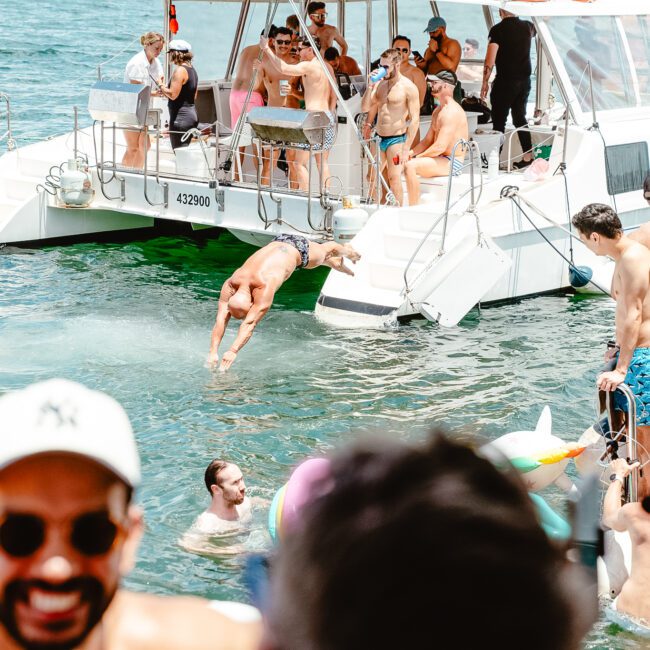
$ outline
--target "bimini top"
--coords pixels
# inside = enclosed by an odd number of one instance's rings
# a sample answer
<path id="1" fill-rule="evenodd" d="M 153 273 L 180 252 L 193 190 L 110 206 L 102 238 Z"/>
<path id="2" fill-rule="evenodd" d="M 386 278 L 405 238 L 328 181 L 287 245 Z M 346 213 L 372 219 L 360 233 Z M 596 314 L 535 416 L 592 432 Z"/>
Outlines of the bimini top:
<path id="1" fill-rule="evenodd" d="M 506 9 L 514 14 L 522 16 L 587 16 L 610 15 L 643 15 L 650 14 L 650 2 L 646 0 L 595 0 L 588 2 L 577 0 L 552 0 L 540 1 L 510 0 L 444 0 L 448 3 L 463 5 L 475 5 Z M 429 0 L 422 0 L 422 7 L 430 9 L 431 4 Z M 229 2 L 241 4 L 243 0 L 216 0 L 216 2 Z M 248 0 L 257 4 L 268 4 L 270 0 Z M 354 2 L 364 2 L 368 0 L 344 0 L 345 3 Z M 376 3 L 387 3 L 391 0 L 371 0 Z M 175 0 L 178 4 L 187 1 L 197 2 L 197 0 Z M 337 0 L 323 0 L 328 3 L 337 3 Z M 282 4 L 286 4 L 290 0 L 277 0 Z M 215 0 L 198 0 L 208 2 L 215 2 Z"/>

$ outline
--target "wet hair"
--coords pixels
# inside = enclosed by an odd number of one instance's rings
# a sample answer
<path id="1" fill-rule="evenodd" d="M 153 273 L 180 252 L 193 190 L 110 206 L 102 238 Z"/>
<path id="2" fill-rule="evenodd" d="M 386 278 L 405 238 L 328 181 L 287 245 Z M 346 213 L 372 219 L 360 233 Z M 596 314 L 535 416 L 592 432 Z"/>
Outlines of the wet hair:
<path id="1" fill-rule="evenodd" d="M 384 58 L 385 59 L 389 59 L 392 64 L 399 64 L 402 60 L 401 53 L 397 50 L 393 48 L 389 48 L 380 55 L 380 59 Z"/>
<path id="2" fill-rule="evenodd" d="M 300 27 L 298 17 L 294 14 L 287 16 L 285 23 L 288 28 L 294 31 L 299 31 Z"/>
<path id="3" fill-rule="evenodd" d="M 392 42 L 392 46 L 394 46 L 396 42 L 396 41 L 401 40 L 405 41 L 408 43 L 409 49 L 410 49 L 412 45 L 411 40 L 409 37 L 402 35 L 397 35 L 393 38 Z"/>
<path id="4" fill-rule="evenodd" d="M 209 493 L 212 494 L 211 485 L 220 485 L 218 478 L 218 474 L 226 468 L 230 463 L 220 459 L 214 459 L 208 466 L 205 471 L 204 478 L 206 487 Z"/>
<path id="5" fill-rule="evenodd" d="M 479 44 L 478 40 L 471 38 L 467 38 L 466 40 L 465 38 L 465 43 L 478 50 L 479 46 Z"/>
<path id="6" fill-rule="evenodd" d="M 331 459 L 331 489 L 315 497 L 304 509 L 296 528 L 288 533 L 272 559 L 267 618 L 272 647 L 284 650 L 344 650 L 434 647 L 447 648 L 480 648 L 492 637 L 502 650 L 569 650 L 578 647 L 574 607 L 564 580 L 569 571 L 564 549 L 554 544 L 539 525 L 535 508 L 519 475 L 504 474 L 466 447 L 450 441 L 435 431 L 428 442 L 415 447 L 396 440 L 361 442 Z"/>
<path id="7" fill-rule="evenodd" d="M 587 205 L 578 213 L 573 216 L 572 223 L 581 233 L 588 237 L 594 232 L 609 239 L 618 239 L 623 233 L 622 224 L 616 212 L 608 205 L 597 203 L 593 203 Z"/>
<path id="8" fill-rule="evenodd" d="M 164 36 L 162 34 L 154 32 L 147 32 L 140 37 L 140 42 L 143 47 L 146 47 L 150 45 L 160 41 L 164 44 L 165 40 Z"/>
<path id="9" fill-rule="evenodd" d="M 307 15 L 309 15 L 319 10 L 327 8 L 324 2 L 310 2 L 307 6 Z"/>
<path id="10" fill-rule="evenodd" d="M 327 61 L 333 61 L 340 56 L 340 54 L 336 47 L 330 47 L 325 50 L 324 55 L 324 59 Z"/>

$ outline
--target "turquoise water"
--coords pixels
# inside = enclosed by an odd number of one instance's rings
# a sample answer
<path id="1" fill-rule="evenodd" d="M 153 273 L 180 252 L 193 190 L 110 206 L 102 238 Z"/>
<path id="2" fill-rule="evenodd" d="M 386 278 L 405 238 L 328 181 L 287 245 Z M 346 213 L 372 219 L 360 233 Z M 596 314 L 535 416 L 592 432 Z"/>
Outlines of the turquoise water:
<path id="1" fill-rule="evenodd" d="M 611 337 L 614 305 L 605 298 L 544 297 L 470 314 L 457 329 L 446 331 L 420 320 L 394 330 L 363 332 L 335 330 L 318 322 L 311 312 L 325 274 L 319 271 L 296 273 L 279 292 L 274 306 L 228 374 L 212 374 L 204 367 L 220 284 L 253 250 L 225 234 L 220 239 L 192 240 L 168 237 L 122 244 L 88 244 L 32 250 L 0 249 L 0 392 L 52 376 L 65 376 L 107 391 L 123 403 L 133 421 L 143 459 L 143 486 L 139 495 L 148 523 L 138 563 L 127 585 L 159 593 L 188 592 L 211 598 L 243 598 L 239 557 L 203 558 L 183 552 L 176 542 L 208 501 L 201 475 L 212 457 L 225 456 L 242 466 L 251 494 L 267 502 L 295 464 L 307 455 L 324 452 L 369 430 L 410 439 L 421 437 L 432 424 L 443 424 L 456 436 L 494 438 L 509 431 L 533 428 L 544 404 L 551 404 L 556 435 L 573 441 L 594 418 L 593 383 L 602 354 L 601 343 Z M 3 3 L 5 30 L 0 48 L 0 88 L 13 97 L 15 133 L 21 143 L 70 130 L 72 104 L 83 106 L 98 63 L 126 46 L 140 32 L 160 26 L 158 0 L 134 3 L 38 0 L 28 3 Z M 637 642 L 600 624 L 589 639 L 590 648 L 637 648 Z M 420 35 L 419 19 L 400 22 L 400 31 Z M 258 544 L 261 534 L 233 541 L 248 546 Z M 254 529 L 263 530 L 264 508 L 258 507 Z M 561 509 L 563 496 L 552 492 L 548 499 Z"/>

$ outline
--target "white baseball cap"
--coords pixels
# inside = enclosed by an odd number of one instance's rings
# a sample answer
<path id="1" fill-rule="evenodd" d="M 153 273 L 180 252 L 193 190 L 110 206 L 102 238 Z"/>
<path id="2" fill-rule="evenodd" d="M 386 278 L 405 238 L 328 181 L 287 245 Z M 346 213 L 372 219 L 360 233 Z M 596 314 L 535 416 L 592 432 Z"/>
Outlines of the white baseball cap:
<path id="1" fill-rule="evenodd" d="M 190 43 L 182 39 L 172 39 L 168 44 L 168 50 L 170 51 L 191 52 L 192 49 Z"/>
<path id="2" fill-rule="evenodd" d="M 8 393 L 0 397 L 0 470 L 28 456 L 49 452 L 68 452 L 88 457 L 104 466 L 133 488 L 140 483 L 140 461 L 129 418 L 123 408 L 111 396 L 65 379 L 52 379 L 33 384 L 23 389 Z"/>

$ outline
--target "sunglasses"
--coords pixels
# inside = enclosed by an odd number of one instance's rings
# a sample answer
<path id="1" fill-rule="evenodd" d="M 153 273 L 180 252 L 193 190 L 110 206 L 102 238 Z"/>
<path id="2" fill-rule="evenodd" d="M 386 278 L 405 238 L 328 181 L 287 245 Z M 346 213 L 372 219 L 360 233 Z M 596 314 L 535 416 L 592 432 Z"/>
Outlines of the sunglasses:
<path id="1" fill-rule="evenodd" d="M 279 45 L 289 45 L 291 44 L 291 40 L 287 40 L 275 39 L 275 43 Z"/>
<path id="2" fill-rule="evenodd" d="M 300 46 L 297 48 L 299 52 L 304 50 L 311 49 L 311 46 L 307 46 L 303 45 L 304 46 Z"/>
<path id="3" fill-rule="evenodd" d="M 408 53 L 409 52 L 409 48 L 402 48 L 396 47 L 395 49 L 400 52 L 404 53 Z"/>
<path id="4" fill-rule="evenodd" d="M 70 543 L 75 550 L 86 556 L 96 556 L 105 554 L 111 549 L 124 529 L 114 522 L 106 511 L 84 513 L 73 520 L 70 532 Z M 45 544 L 47 523 L 37 515 L 22 513 L 8 513 L 2 519 L 0 525 L 0 547 L 8 554 L 14 557 L 24 558 L 32 555 Z"/>
<path id="5" fill-rule="evenodd" d="M 314 13 L 309 15 L 313 18 L 321 18 L 325 19 L 328 14 L 326 13 L 321 13 L 321 14 Z"/>

